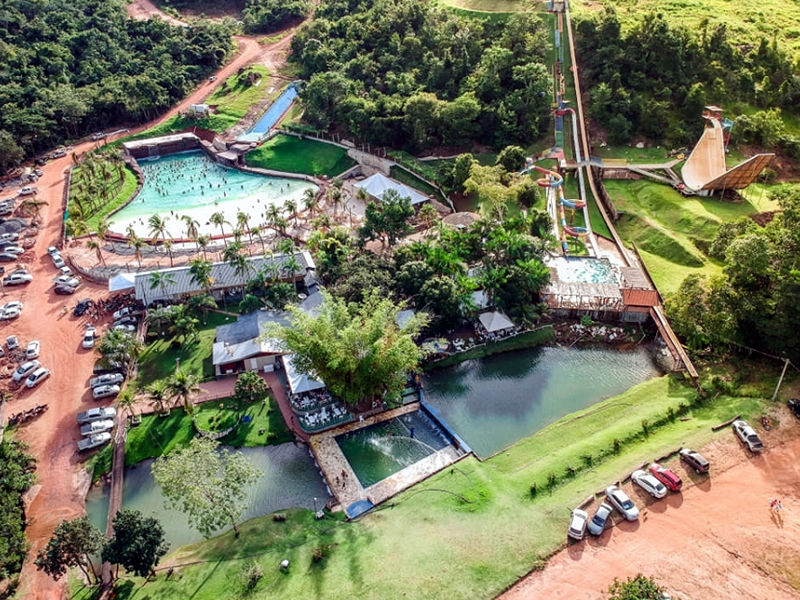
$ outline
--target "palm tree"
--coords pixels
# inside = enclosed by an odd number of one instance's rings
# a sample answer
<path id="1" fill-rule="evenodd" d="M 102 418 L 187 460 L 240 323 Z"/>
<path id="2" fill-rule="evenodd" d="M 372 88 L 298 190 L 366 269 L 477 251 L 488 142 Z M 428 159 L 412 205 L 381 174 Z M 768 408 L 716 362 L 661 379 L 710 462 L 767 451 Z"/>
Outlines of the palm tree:
<path id="1" fill-rule="evenodd" d="M 40 217 L 41 206 L 48 204 L 46 201 L 38 200 L 34 197 L 27 197 L 20 205 L 20 210 L 27 215 L 37 219 Z"/>
<path id="2" fill-rule="evenodd" d="M 214 280 L 211 275 L 212 271 L 212 262 L 198 258 L 190 261 L 189 273 L 192 281 L 196 282 L 207 294 L 210 294 L 210 289 Z"/>
<path id="3" fill-rule="evenodd" d="M 157 288 L 161 288 L 162 295 L 166 295 L 167 286 L 175 284 L 174 276 L 170 273 L 155 271 L 150 274 L 150 289 L 152 290 Z M 147 304 L 146 300 L 144 304 Z"/>
<path id="4" fill-rule="evenodd" d="M 258 239 L 261 245 L 262 250 L 262 254 L 266 252 L 262 228 L 259 226 L 254 226 L 249 230 L 251 235 L 255 235 Z"/>
<path id="5" fill-rule="evenodd" d="M 173 267 L 174 265 L 173 258 L 173 254 L 172 247 L 173 249 L 173 244 L 172 240 L 165 240 L 163 245 L 168 254 L 170 262 L 170 266 Z"/>
<path id="6" fill-rule="evenodd" d="M 290 219 L 293 219 L 296 227 L 297 223 L 297 211 L 298 209 L 297 202 L 290 198 L 285 201 L 284 205 L 284 209 L 288 215 Z"/>
<path id="7" fill-rule="evenodd" d="M 302 264 L 296 259 L 294 254 L 291 254 L 284 257 L 283 268 L 287 278 L 291 278 L 296 293 L 297 291 L 297 284 L 296 273 L 302 270 Z"/>
<path id="8" fill-rule="evenodd" d="M 303 205 L 305 209 L 309 211 L 309 219 L 313 219 L 315 210 L 317 203 L 317 194 L 313 188 L 309 188 L 304 191 L 302 198 Z"/>
<path id="9" fill-rule="evenodd" d="M 169 405 L 167 404 L 168 396 L 168 388 L 165 382 L 158 380 L 144 389 L 147 393 L 148 400 L 158 414 L 165 416 L 169 414 Z"/>
<path id="10" fill-rule="evenodd" d="M 110 224 L 107 218 L 103 217 L 98 223 L 96 227 L 96 232 L 97 236 L 101 242 L 105 242 L 107 236 L 110 229 Z"/>
<path id="11" fill-rule="evenodd" d="M 118 408 L 122 410 L 127 412 L 132 418 L 135 416 L 135 412 L 134 408 L 136 404 L 136 400 L 130 389 L 128 389 L 117 397 L 116 403 Z"/>
<path id="12" fill-rule="evenodd" d="M 210 238 L 206 235 L 199 235 L 196 240 L 198 248 L 203 254 L 203 258 L 206 259 L 207 257 L 207 249 L 210 244 Z"/>
<path id="13" fill-rule="evenodd" d="M 87 247 L 90 249 L 95 250 L 98 260 L 103 266 L 107 266 L 103 256 L 102 251 L 101 245 L 98 241 L 94 240 L 89 240 L 87 243 Z"/>
<path id="14" fill-rule="evenodd" d="M 224 232 L 224 225 L 229 224 L 225 219 L 223 213 L 218 211 L 212 214 L 209 218 L 209 222 L 214 225 L 219 227 L 224 243 L 227 247 L 227 243 Z"/>
<path id="15" fill-rule="evenodd" d="M 74 219 L 70 219 L 71 225 L 71 229 L 73 238 L 79 238 L 84 236 L 90 234 L 90 231 L 87 223 L 84 219 L 76 218 Z"/>
<path id="16" fill-rule="evenodd" d="M 166 219 L 161 218 L 158 214 L 152 214 L 147 221 L 150 228 L 149 232 L 155 245 L 158 241 L 159 237 L 166 241 Z"/>
<path id="17" fill-rule="evenodd" d="M 142 250 L 147 244 L 141 238 L 136 237 L 128 240 L 128 244 L 134 248 L 135 255 L 137 259 L 139 267 L 140 269 L 142 266 Z"/>
<path id="18" fill-rule="evenodd" d="M 186 305 L 193 314 L 198 314 L 202 315 L 203 323 L 206 324 L 207 311 L 217 309 L 217 304 L 215 300 L 211 295 L 205 293 L 202 294 L 191 296 L 188 300 Z"/>
<path id="19" fill-rule="evenodd" d="M 193 219 L 191 215 L 183 215 L 180 219 L 184 222 L 186 229 L 186 233 L 187 239 L 194 241 L 197 245 L 199 234 L 199 228 L 200 224 L 197 220 Z"/>
<path id="20" fill-rule="evenodd" d="M 250 242 L 252 245 L 252 232 L 249 226 L 249 216 L 246 212 L 239 210 L 236 216 L 237 228 L 243 232 L 247 232 L 249 236 Z"/>
<path id="21" fill-rule="evenodd" d="M 185 371 L 177 370 L 169 380 L 166 387 L 170 397 L 183 405 L 187 413 L 191 413 L 193 407 L 191 401 L 191 397 L 202 390 L 199 385 L 199 377 L 192 373 L 188 373 Z"/>
<path id="22" fill-rule="evenodd" d="M 110 330 L 104 334 L 96 348 L 98 353 L 112 365 L 126 365 L 127 371 L 130 372 L 130 368 L 134 361 L 137 360 L 143 350 L 142 344 L 133 334 L 119 330 Z"/>

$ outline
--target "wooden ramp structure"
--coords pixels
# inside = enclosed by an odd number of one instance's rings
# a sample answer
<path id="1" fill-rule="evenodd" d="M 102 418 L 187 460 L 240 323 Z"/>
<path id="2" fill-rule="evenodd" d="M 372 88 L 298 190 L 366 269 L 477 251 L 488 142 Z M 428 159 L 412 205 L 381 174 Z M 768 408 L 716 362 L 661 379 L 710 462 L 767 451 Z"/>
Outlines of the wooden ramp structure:
<path id="1" fill-rule="evenodd" d="M 690 154 L 682 170 L 683 181 L 689 191 L 702 195 L 709 195 L 714 191 L 729 189 L 742 189 L 750 185 L 773 158 L 775 154 L 758 154 L 728 170 L 725 161 L 725 152 L 726 134 L 718 115 L 705 114 L 706 126 L 700 139 Z"/>

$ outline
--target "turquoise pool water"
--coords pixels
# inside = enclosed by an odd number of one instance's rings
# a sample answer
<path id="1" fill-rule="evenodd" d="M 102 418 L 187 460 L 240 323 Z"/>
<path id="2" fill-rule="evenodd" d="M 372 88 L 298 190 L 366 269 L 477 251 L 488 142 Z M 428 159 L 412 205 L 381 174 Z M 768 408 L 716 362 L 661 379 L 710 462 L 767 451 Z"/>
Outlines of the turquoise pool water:
<path id="1" fill-rule="evenodd" d="M 314 498 L 318 498 L 316 504 L 319 509 L 329 498 L 326 487 L 313 461 L 304 447 L 288 443 L 283 445 L 239 449 L 263 475 L 249 491 L 248 496 L 249 507 L 241 517 L 241 521 L 280 510 L 295 507 L 314 508 Z M 173 549 L 185 544 L 196 542 L 204 539 L 201 534 L 189 526 L 186 516 L 180 511 L 165 509 L 160 489 L 154 482 L 150 469 L 153 460 L 145 460 L 134 467 L 126 469 L 123 496 L 123 507 L 140 511 L 147 516 L 154 516 L 158 518 L 165 530 L 166 537 Z M 86 499 L 87 512 L 93 524 L 105 531 L 108 508 L 109 485 L 92 487 Z"/>
<path id="2" fill-rule="evenodd" d="M 616 273 L 609 260 L 604 258 L 559 257 L 551 264 L 557 271 L 559 280 L 563 282 L 576 283 L 598 283 L 617 284 L 619 283 Z"/>
<path id="3" fill-rule="evenodd" d="M 543 347 L 501 354 L 467 362 L 426 374 L 423 379 L 426 401 L 438 409 L 443 419 L 472 449 L 478 456 L 487 457 L 534 433 L 567 414 L 583 409 L 605 398 L 620 394 L 634 385 L 660 374 L 644 347 L 625 352 L 607 348 L 575 348 Z"/>
<path id="4" fill-rule="evenodd" d="M 291 198 L 300 205 L 305 189 L 317 190 L 316 186 L 303 180 L 256 175 L 218 165 L 201 152 L 191 152 L 165 156 L 154 160 L 143 160 L 139 162 L 144 174 L 144 184 L 139 194 L 123 209 L 109 218 L 114 232 L 125 233 L 130 224 L 140 237 L 150 237 L 150 229 L 147 222 L 151 214 L 158 214 L 166 220 L 169 235 L 178 238 L 186 236 L 186 227 L 180 216 L 189 215 L 200 223 L 199 230 L 200 234 L 219 234 L 221 230 L 208 222 L 211 214 L 221 211 L 229 223 L 235 224 L 238 210 L 247 212 L 252 226 L 264 223 L 267 206 L 274 204 L 281 206 Z M 234 225 L 226 225 L 226 232 L 230 234 Z"/>

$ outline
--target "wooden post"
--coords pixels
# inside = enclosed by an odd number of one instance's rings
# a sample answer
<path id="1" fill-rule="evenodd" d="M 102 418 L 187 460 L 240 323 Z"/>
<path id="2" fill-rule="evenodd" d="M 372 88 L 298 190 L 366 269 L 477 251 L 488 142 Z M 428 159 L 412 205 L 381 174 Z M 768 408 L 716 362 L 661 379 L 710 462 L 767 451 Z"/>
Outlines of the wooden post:
<path id="1" fill-rule="evenodd" d="M 775 401 L 783 380 L 786 372 L 790 363 L 789 358 L 785 359 L 785 363 L 780 377 L 774 392 L 771 401 Z"/>

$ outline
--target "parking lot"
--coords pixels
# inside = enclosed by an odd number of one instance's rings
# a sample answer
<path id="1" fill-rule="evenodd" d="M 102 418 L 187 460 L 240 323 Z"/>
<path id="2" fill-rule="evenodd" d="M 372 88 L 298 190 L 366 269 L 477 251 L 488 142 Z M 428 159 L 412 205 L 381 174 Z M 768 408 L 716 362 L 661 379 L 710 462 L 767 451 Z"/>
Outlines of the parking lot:
<path id="1" fill-rule="evenodd" d="M 641 573 L 652 576 L 674 596 L 707 600 L 739 598 L 770 600 L 796 599 L 800 564 L 800 465 L 796 464 L 800 452 L 800 422 L 786 410 L 782 412 L 782 426 L 764 435 L 766 450 L 762 455 L 752 455 L 730 432 L 702 450 L 711 463 L 710 476 L 699 476 L 689 472 L 675 460 L 668 463 L 684 480 L 682 493 L 671 493 L 658 501 L 630 483 L 622 487 L 641 509 L 639 521 L 625 522 L 615 510 L 615 525 L 599 537 L 590 536 L 567 547 L 552 558 L 544 570 L 531 574 L 500 597 L 504 600 L 531 600 L 535 598 L 603 599 L 614 575 L 622 579 Z M 771 498 L 782 499 L 783 511 L 769 510 Z M 591 516 L 600 501 L 596 502 L 587 509 Z"/>

